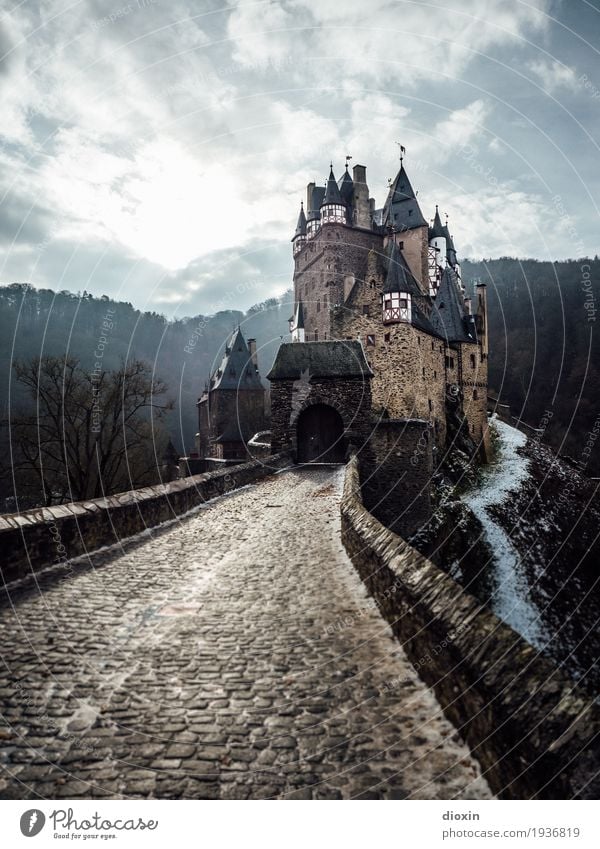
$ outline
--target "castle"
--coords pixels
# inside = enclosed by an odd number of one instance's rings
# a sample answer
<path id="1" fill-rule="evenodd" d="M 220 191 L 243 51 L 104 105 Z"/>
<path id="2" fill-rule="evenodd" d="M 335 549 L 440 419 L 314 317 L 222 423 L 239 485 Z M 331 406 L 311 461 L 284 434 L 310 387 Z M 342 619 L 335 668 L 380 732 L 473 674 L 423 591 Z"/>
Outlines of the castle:
<path id="1" fill-rule="evenodd" d="M 485 285 L 477 284 L 474 309 L 463 285 L 456 250 L 447 222 L 443 224 L 437 208 L 431 224 L 426 221 L 402 161 L 381 208 L 370 195 L 364 165 L 355 165 L 350 176 L 347 160 L 342 178 L 337 182 L 331 165 L 328 180 L 323 188 L 309 182 L 292 241 L 294 262 L 294 310 L 290 322 L 291 342 L 281 345 L 271 372 L 271 450 L 289 449 L 298 462 L 342 460 L 353 450 L 361 457 L 363 495 L 366 502 L 385 524 L 408 535 L 430 516 L 431 475 L 455 444 L 484 460 L 488 453 L 487 404 L 487 310 Z"/>
<path id="2" fill-rule="evenodd" d="M 474 306 L 463 285 L 454 241 L 437 208 L 431 224 L 425 219 L 402 161 L 381 208 L 370 195 L 364 165 L 355 165 L 350 175 L 347 159 L 342 179 L 336 181 L 332 164 L 325 187 L 309 182 L 292 241 L 294 264 L 294 310 L 289 322 L 291 341 L 281 345 L 268 376 L 271 386 L 271 452 L 290 451 L 296 462 L 344 462 L 353 450 L 360 455 L 364 501 L 385 524 L 408 535 L 430 516 L 431 476 L 455 445 L 484 460 L 488 454 L 487 401 L 487 309 L 485 284 L 477 284 Z M 205 469 L 215 463 L 240 462 L 252 455 L 247 442 L 264 425 L 264 393 L 257 367 L 254 340 L 245 341 L 239 328 L 227 344 L 224 358 L 199 401 L 198 453 Z"/>
<path id="3" fill-rule="evenodd" d="M 470 437 L 485 457 L 487 450 L 487 309 L 485 284 L 477 284 L 475 310 L 462 284 L 455 246 L 447 225 L 442 223 L 437 207 L 432 223 L 426 222 L 403 164 L 390 186 L 383 207 L 378 209 L 368 189 L 365 166 L 355 165 L 351 177 L 347 163 L 342 178 L 336 182 L 332 167 L 325 187 L 307 184 L 306 215 L 302 204 L 293 240 L 295 311 L 290 325 L 293 341 L 361 340 L 372 372 L 372 409 L 385 417 L 426 419 L 432 425 L 438 450 L 446 444 L 448 405 L 466 419 Z"/>

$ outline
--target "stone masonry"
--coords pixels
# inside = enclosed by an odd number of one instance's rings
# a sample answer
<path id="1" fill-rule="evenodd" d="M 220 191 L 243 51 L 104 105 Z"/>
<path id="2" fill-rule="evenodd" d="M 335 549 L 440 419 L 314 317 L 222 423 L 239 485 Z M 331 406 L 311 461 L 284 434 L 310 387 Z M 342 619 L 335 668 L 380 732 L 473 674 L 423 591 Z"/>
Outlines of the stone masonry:
<path id="1" fill-rule="evenodd" d="M 1 795 L 5 798 L 426 798 L 490 798 L 490 791 L 476 763 L 417 674 L 364 589 L 343 548 L 340 535 L 341 469 L 308 468 L 279 474 L 199 508 L 197 513 L 141 541 L 126 543 L 118 554 L 97 553 L 63 580 L 52 570 L 13 591 L 0 610 L 0 640 L 9 662 L 0 673 L 0 693 L 4 723 L 0 729 Z"/>

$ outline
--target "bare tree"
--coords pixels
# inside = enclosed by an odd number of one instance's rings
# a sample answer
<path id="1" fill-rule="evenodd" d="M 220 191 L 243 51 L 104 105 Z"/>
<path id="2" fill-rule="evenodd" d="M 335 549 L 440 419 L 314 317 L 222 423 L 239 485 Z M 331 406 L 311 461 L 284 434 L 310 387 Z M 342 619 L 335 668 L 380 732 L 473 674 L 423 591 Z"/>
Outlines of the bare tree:
<path id="1" fill-rule="evenodd" d="M 166 399 L 166 385 L 153 376 L 149 365 L 141 361 L 126 362 L 116 371 L 97 369 L 92 372 L 84 370 L 75 358 L 46 356 L 26 363 L 16 362 L 14 366 L 17 379 L 25 388 L 36 407 L 13 418 L 9 425 L 13 472 L 20 492 L 36 490 L 38 503 L 51 504 L 99 497 L 157 481 L 166 434 L 158 422 L 173 407 L 173 402 Z"/>

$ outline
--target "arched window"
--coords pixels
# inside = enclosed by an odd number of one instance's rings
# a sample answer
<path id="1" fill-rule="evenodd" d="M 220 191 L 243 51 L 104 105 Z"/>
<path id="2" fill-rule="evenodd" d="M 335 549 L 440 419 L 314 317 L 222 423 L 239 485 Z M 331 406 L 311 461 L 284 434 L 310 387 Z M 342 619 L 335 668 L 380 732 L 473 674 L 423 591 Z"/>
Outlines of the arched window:
<path id="1" fill-rule="evenodd" d="M 477 389 L 474 389 L 472 394 L 473 400 L 478 400 L 478 393 Z"/>

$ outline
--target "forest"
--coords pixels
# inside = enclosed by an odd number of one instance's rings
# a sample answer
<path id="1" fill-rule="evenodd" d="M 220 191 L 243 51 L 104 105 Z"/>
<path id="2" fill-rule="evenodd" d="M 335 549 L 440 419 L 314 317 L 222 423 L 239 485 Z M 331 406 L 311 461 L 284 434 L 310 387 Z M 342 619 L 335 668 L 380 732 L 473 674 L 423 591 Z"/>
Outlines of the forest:
<path id="1" fill-rule="evenodd" d="M 1 449 L 3 458 L 9 457 L 8 421 L 32 407 L 24 383 L 17 379 L 16 366 L 44 356 L 73 358 L 84 371 L 100 364 L 105 371 L 119 370 L 126 363 L 137 361 L 148 364 L 150 376 L 164 384 L 169 403 L 163 423 L 177 451 L 183 453 L 192 449 L 197 428 L 196 402 L 209 376 L 219 361 L 227 338 L 239 323 L 246 338 L 256 338 L 260 373 L 266 377 L 280 342 L 288 337 L 288 318 L 292 311 L 292 292 L 242 311 L 231 310 L 171 320 L 156 312 L 141 312 L 131 304 L 82 292 L 54 291 L 17 283 L 0 286 L 0 393 Z M 535 428 L 544 429 L 543 440 L 577 463 L 589 475 L 600 474 L 600 450 L 589 450 L 590 435 L 600 414 L 600 342 L 595 329 L 600 273 L 599 258 L 553 262 L 507 258 L 462 262 L 462 278 L 469 292 L 478 280 L 487 284 L 490 334 L 489 385 L 503 403 L 509 404 L 513 415 Z"/>

